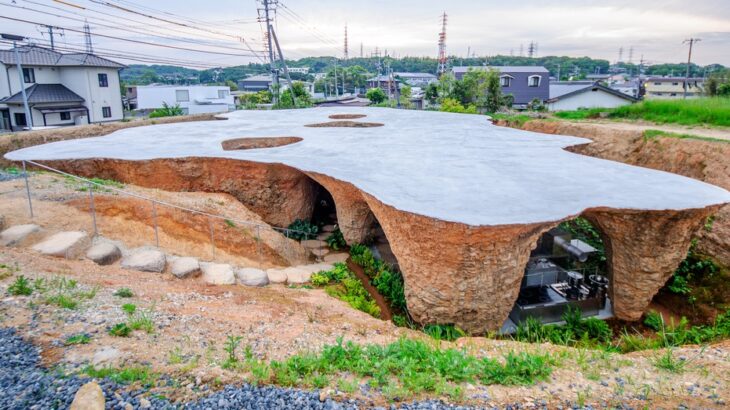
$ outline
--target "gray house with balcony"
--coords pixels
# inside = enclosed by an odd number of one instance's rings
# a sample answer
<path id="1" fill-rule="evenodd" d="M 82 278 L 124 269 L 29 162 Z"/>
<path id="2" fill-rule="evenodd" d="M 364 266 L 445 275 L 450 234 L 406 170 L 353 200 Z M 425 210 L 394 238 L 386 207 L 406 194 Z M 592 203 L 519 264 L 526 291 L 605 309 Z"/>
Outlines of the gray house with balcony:
<path id="1" fill-rule="evenodd" d="M 525 108 L 534 98 L 544 102 L 550 98 L 549 83 L 549 71 L 545 68 L 541 66 L 459 66 L 452 68 L 452 73 L 457 80 L 461 80 L 470 69 L 475 70 L 488 70 L 493 69 L 498 71 L 503 94 L 513 96 L 513 108 Z"/>

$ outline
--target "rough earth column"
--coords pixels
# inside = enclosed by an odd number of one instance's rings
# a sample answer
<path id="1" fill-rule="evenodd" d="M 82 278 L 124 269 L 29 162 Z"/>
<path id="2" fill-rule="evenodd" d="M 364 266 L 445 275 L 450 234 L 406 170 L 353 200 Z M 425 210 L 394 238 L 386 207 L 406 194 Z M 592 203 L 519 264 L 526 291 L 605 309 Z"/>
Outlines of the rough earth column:
<path id="1" fill-rule="evenodd" d="M 609 291 L 616 318 L 630 321 L 639 320 L 653 297 L 672 275 L 682 260 L 686 257 L 693 235 L 710 215 L 717 211 L 719 207 L 676 211 L 672 210 L 653 211 L 601 209 L 585 211 L 584 216 L 601 230 L 608 260 L 608 268 L 611 282 Z"/>

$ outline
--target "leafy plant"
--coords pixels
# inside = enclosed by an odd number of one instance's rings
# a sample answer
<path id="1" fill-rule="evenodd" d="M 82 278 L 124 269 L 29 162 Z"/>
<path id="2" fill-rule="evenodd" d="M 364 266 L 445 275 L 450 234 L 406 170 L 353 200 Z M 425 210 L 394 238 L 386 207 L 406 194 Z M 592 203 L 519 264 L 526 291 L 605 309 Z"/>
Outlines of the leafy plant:
<path id="1" fill-rule="evenodd" d="M 15 281 L 8 287 L 8 293 L 18 296 L 20 295 L 24 296 L 28 296 L 32 294 L 34 290 L 30 286 L 30 282 L 22 275 L 17 277 Z"/>
<path id="2" fill-rule="evenodd" d="M 645 325 L 656 331 L 658 331 L 664 328 L 664 321 L 662 316 L 656 311 L 652 310 L 646 314 L 646 317 L 644 321 Z"/>
<path id="3" fill-rule="evenodd" d="M 136 311 L 137 306 L 135 304 L 127 303 L 128 304 L 123 304 L 121 307 L 123 311 L 129 315 L 133 315 Z"/>
<path id="4" fill-rule="evenodd" d="M 316 237 L 319 231 L 318 227 L 310 222 L 305 220 L 297 219 L 287 227 L 288 231 L 287 233 L 288 237 L 297 240 L 303 240 L 312 239 Z"/>
<path id="5" fill-rule="evenodd" d="M 226 369 L 234 367 L 237 362 L 238 364 L 238 359 L 236 355 L 236 351 L 243 337 L 237 336 L 229 336 L 224 344 L 224 350 L 227 352 L 228 356 L 222 367 Z"/>
<path id="6" fill-rule="evenodd" d="M 130 298 L 134 296 L 132 291 L 128 288 L 119 288 L 114 294 L 114 296 L 125 298 Z"/>
<path id="7" fill-rule="evenodd" d="M 360 244 L 356 244 L 351 247 L 350 252 L 352 261 L 362 267 L 366 275 L 371 278 L 371 283 L 375 286 L 379 293 L 385 297 L 390 303 L 395 310 L 406 312 L 406 306 L 404 280 L 402 274 L 380 260 L 376 259 L 368 247 Z"/>
<path id="8" fill-rule="evenodd" d="M 323 271 L 313 274 L 311 280 L 313 285 L 320 286 L 325 286 L 325 292 L 331 296 L 344 301 L 354 308 L 367 313 L 375 317 L 380 317 L 380 308 L 367 291 L 354 273 L 350 271 L 344 263 L 336 263 L 331 271 Z"/>
<path id="9" fill-rule="evenodd" d="M 658 355 L 652 359 L 652 364 L 656 367 L 660 369 L 668 371 L 672 373 L 683 373 L 686 369 L 687 361 L 681 358 L 675 358 L 674 354 L 673 349 L 666 349 L 663 354 Z"/>
<path id="10" fill-rule="evenodd" d="M 466 333 L 458 327 L 454 325 L 428 325 L 423 328 L 424 332 L 433 338 L 437 340 L 443 340 L 452 341 L 462 337 L 466 336 Z"/>
<path id="11" fill-rule="evenodd" d="M 129 321 L 129 327 L 133 330 L 143 330 L 147 333 L 150 334 L 154 333 L 155 327 L 153 319 L 152 308 L 147 310 L 137 311 L 136 312 Z"/>
<path id="12" fill-rule="evenodd" d="M 118 323 L 110 328 L 109 330 L 109 334 L 113 336 L 122 337 L 127 337 L 131 334 L 132 330 L 126 323 Z"/>
<path id="13" fill-rule="evenodd" d="M 174 105 L 170 105 L 163 101 L 163 107 L 156 109 L 149 114 L 149 118 L 155 118 L 175 116 L 179 116 L 184 115 L 184 111 L 179 104 Z"/>
<path id="14" fill-rule="evenodd" d="M 346 247 L 347 245 L 342 234 L 341 229 L 337 228 L 326 238 L 326 242 L 331 249 L 337 251 Z"/>
<path id="15" fill-rule="evenodd" d="M 48 304 L 56 305 L 56 306 L 67 309 L 75 309 L 78 305 L 78 301 L 72 297 L 68 295 L 64 294 L 57 294 L 46 298 L 45 302 Z"/>

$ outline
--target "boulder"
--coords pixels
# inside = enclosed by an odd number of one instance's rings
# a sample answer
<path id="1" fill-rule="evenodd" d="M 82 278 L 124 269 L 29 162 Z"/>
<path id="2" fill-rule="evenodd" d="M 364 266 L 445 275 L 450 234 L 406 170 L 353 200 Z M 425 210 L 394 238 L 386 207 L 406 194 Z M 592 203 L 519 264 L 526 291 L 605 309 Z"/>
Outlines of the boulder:
<path id="1" fill-rule="evenodd" d="M 15 225 L 5 230 L 0 233 L 0 245 L 9 247 L 14 246 L 18 246 L 27 240 L 30 240 L 32 236 L 37 236 L 41 231 L 41 227 L 34 224 L 25 224 L 23 225 Z"/>
<path id="2" fill-rule="evenodd" d="M 89 237 L 85 232 L 79 231 L 66 231 L 54 234 L 33 246 L 32 249 L 45 255 L 61 257 L 68 259 L 74 259 L 81 255 L 84 249 L 89 243 Z"/>
<path id="3" fill-rule="evenodd" d="M 164 270 L 166 262 L 166 258 L 164 253 L 154 248 L 139 248 L 130 252 L 130 254 L 122 259 L 121 266 L 125 269 L 149 272 L 156 272 L 160 273 Z"/>
<path id="4" fill-rule="evenodd" d="M 295 267 L 290 267 L 285 269 L 287 277 L 287 282 L 290 284 L 301 284 L 309 282 L 311 278 L 313 272 L 309 269 L 303 266 L 299 266 Z"/>
<path id="5" fill-rule="evenodd" d="M 123 256 L 118 246 L 110 242 L 98 242 L 88 249 L 86 256 L 89 259 L 100 265 L 111 265 Z"/>
<path id="6" fill-rule="evenodd" d="M 324 257 L 324 262 L 333 264 L 336 263 L 344 263 L 349 257 L 349 253 L 339 252 L 337 253 L 332 253 L 325 256 Z"/>
<path id="7" fill-rule="evenodd" d="M 235 273 L 240 284 L 248 286 L 252 286 L 259 287 L 265 286 L 269 284 L 269 279 L 266 272 L 260 269 L 252 268 L 244 268 L 239 270 Z"/>
<path id="8" fill-rule="evenodd" d="M 93 355 L 92 360 L 93 365 L 98 366 L 96 365 L 106 364 L 117 361 L 122 355 L 119 350 L 110 346 L 106 346 L 101 349 L 96 351 Z"/>
<path id="9" fill-rule="evenodd" d="M 266 271 L 267 276 L 270 283 L 277 283 L 282 284 L 287 281 L 287 275 L 286 268 L 284 269 L 273 268 Z"/>
<path id="10" fill-rule="evenodd" d="M 190 277 L 198 275 L 201 271 L 200 265 L 198 259 L 191 257 L 176 257 L 170 262 L 171 268 L 171 272 L 175 277 L 179 278 L 183 278 Z"/>
<path id="11" fill-rule="evenodd" d="M 100 386 L 95 382 L 88 382 L 82 386 L 76 393 L 74 399 L 69 408 L 69 410 L 105 410 L 105 396 Z"/>
<path id="12" fill-rule="evenodd" d="M 236 280 L 233 267 L 228 264 L 201 263 L 202 277 L 206 283 L 218 285 L 224 285 L 235 284 Z"/>

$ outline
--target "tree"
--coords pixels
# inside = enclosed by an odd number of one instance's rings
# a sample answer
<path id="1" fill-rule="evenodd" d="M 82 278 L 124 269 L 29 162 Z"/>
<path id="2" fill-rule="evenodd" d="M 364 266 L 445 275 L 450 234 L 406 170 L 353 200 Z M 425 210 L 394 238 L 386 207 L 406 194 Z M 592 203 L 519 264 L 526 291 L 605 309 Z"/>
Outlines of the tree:
<path id="1" fill-rule="evenodd" d="M 704 91 L 707 96 L 721 96 L 730 97 L 730 69 L 724 69 L 713 73 L 709 76 L 704 85 Z"/>
<path id="2" fill-rule="evenodd" d="M 312 103 L 311 98 L 303 83 L 295 80 L 290 88 L 288 88 L 281 93 L 279 101 L 275 108 L 279 109 L 294 108 L 302 108 L 311 107 Z M 292 92 L 293 94 L 295 98 L 292 98 Z"/>
<path id="3" fill-rule="evenodd" d="M 439 89 L 437 84 L 435 83 L 430 83 L 426 88 L 424 95 L 425 99 L 430 102 L 428 103 L 434 104 L 436 103 L 439 97 Z"/>
<path id="4" fill-rule="evenodd" d="M 410 86 L 403 86 L 400 90 L 400 99 L 399 101 L 401 106 L 408 109 L 412 108 L 411 98 L 412 96 L 412 90 Z"/>
<path id="5" fill-rule="evenodd" d="M 492 69 L 487 72 L 486 81 L 486 100 L 485 107 L 487 112 L 494 113 L 496 112 L 505 105 L 505 101 L 502 92 L 499 73 L 497 70 Z"/>
<path id="6" fill-rule="evenodd" d="M 238 88 L 237 83 L 231 80 L 226 80 L 225 84 L 227 85 L 225 86 L 229 86 L 231 91 L 238 91 Z"/>
<path id="7" fill-rule="evenodd" d="M 382 103 L 386 98 L 385 92 L 380 88 L 375 87 L 377 88 L 372 88 L 368 90 L 366 94 L 366 98 L 370 99 L 371 104 L 376 105 Z"/>

